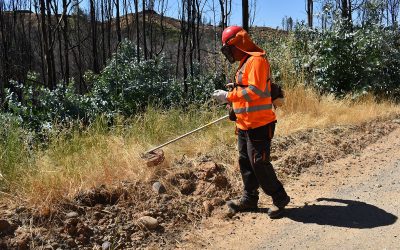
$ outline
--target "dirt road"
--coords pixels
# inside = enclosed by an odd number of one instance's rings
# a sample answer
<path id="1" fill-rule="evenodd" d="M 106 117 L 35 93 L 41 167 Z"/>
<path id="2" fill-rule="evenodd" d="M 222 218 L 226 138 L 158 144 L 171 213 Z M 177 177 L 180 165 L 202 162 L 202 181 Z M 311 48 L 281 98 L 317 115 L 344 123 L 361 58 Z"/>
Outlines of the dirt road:
<path id="1" fill-rule="evenodd" d="M 288 209 L 284 218 L 277 220 L 270 220 L 264 212 L 271 202 L 266 197 L 261 203 L 262 211 L 258 213 L 247 213 L 230 220 L 224 220 L 216 218 L 210 218 L 195 232 L 186 236 L 190 244 L 184 244 L 184 248 L 235 249 L 400 249 L 400 224 L 398 220 L 400 203 L 400 129 L 396 128 L 392 133 L 369 146 L 360 153 L 326 164 L 322 167 L 316 167 L 303 174 L 299 178 L 288 181 L 286 185 L 289 193 L 292 197 L 292 202 Z"/>

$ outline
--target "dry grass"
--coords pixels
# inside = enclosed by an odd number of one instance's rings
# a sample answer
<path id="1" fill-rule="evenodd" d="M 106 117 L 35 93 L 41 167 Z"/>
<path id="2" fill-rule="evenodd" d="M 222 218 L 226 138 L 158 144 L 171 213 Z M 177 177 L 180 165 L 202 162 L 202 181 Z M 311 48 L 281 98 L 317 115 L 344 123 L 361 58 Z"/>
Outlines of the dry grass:
<path id="1" fill-rule="evenodd" d="M 286 104 L 282 110 L 278 110 L 279 125 L 278 134 L 289 134 L 299 130 L 311 128 L 322 128 L 339 125 L 358 124 L 378 118 L 386 118 L 400 113 L 400 107 L 389 101 L 385 101 L 377 102 L 374 97 L 369 95 L 357 100 L 351 100 L 349 97 L 341 100 L 336 99 L 331 95 L 325 96 L 321 96 L 311 89 L 308 89 L 301 85 L 297 85 L 288 89 L 287 92 Z"/>
<path id="2" fill-rule="evenodd" d="M 146 180 L 152 177 L 156 172 L 154 168 L 147 168 L 144 161 L 141 157 L 142 153 L 153 146 L 199 126 L 222 115 L 221 110 L 198 111 L 194 109 L 184 112 L 180 110 L 161 111 L 150 109 L 145 113 L 132 119 L 125 124 L 115 125 L 111 131 L 105 129 L 108 125 L 99 120 L 83 133 L 78 130 L 71 135 L 71 131 L 64 131 L 53 138 L 49 148 L 39 153 L 34 163 L 24 168 L 30 171 L 24 171 L 20 179 L 14 180 L 11 189 L 22 199 L 31 204 L 38 206 L 55 204 L 65 198 L 71 198 L 79 191 L 103 184 L 114 184 L 121 180 Z M 205 152 L 211 147 L 217 148 L 219 143 L 232 143 L 234 139 L 228 131 L 233 131 L 227 121 L 212 128 L 199 133 L 182 141 L 178 144 L 164 149 L 167 159 L 162 167 L 169 169 L 174 158 L 184 155 L 193 155 Z M 221 132 L 231 138 L 218 136 Z"/>
<path id="3" fill-rule="evenodd" d="M 61 199 L 73 197 L 78 191 L 102 184 L 112 184 L 122 180 L 146 180 L 155 174 L 156 170 L 147 168 L 140 156 L 142 152 L 151 147 L 206 123 L 226 113 L 220 109 L 202 111 L 195 109 L 184 112 L 180 110 L 160 111 L 152 108 L 144 114 L 133 118 L 124 124 L 116 125 L 111 131 L 106 129 L 107 125 L 100 121 L 92 126 L 84 132 L 75 132 L 67 131 L 56 136 L 47 150 L 40 152 L 31 166 L 24 166 L 26 170 L 19 180 L 15 180 L 10 190 L 28 203 L 38 206 L 55 204 Z M 279 122 L 277 129 L 277 135 L 286 135 L 302 129 L 313 128 L 321 128 L 345 124 L 356 124 L 380 117 L 386 117 L 396 114 L 400 114 L 400 107 L 388 102 L 377 103 L 371 96 L 357 102 L 349 100 L 337 100 L 330 96 L 319 96 L 313 90 L 298 86 L 286 89 L 287 99 L 286 106 L 278 111 Z M 171 171 L 176 171 L 171 163 L 185 155 L 192 157 L 201 154 L 208 154 L 218 161 L 233 164 L 236 157 L 236 141 L 234 133 L 234 126 L 230 121 L 225 121 L 165 148 L 167 160 L 162 167 Z M 232 177 L 236 170 L 231 168 Z"/>
<path id="4" fill-rule="evenodd" d="M 124 140 L 121 136 L 105 135 L 101 135 L 94 133 L 84 135 L 79 135 L 71 141 L 66 140 L 58 142 L 53 148 L 44 152 L 37 159 L 32 171 L 27 173 L 22 179 L 22 183 L 23 188 L 20 195 L 33 204 L 52 204 L 63 198 L 71 198 L 80 190 L 84 190 L 100 184 L 111 184 L 120 179 L 136 179 L 145 176 L 149 172 L 144 169 L 137 167 L 141 165 L 141 159 L 139 154 L 138 145 L 130 144 L 126 144 Z M 82 145 L 81 148 L 73 149 L 76 145 Z"/>

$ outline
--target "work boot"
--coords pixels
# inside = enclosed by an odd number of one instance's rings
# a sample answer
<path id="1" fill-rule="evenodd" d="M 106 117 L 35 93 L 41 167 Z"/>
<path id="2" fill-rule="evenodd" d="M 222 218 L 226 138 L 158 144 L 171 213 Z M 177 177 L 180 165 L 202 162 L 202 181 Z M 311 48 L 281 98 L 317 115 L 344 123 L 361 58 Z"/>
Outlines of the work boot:
<path id="1" fill-rule="evenodd" d="M 281 200 L 277 201 L 274 201 L 274 204 L 269 208 L 267 212 L 268 216 L 272 219 L 280 218 L 283 215 L 285 206 L 290 202 L 290 197 L 286 195 L 286 197 Z"/>
<path id="2" fill-rule="evenodd" d="M 229 201 L 226 203 L 229 209 L 229 214 L 233 215 L 234 214 L 240 212 L 247 212 L 259 210 L 258 209 L 257 201 L 250 201 L 246 199 L 242 198 L 238 200 L 233 200 Z"/>

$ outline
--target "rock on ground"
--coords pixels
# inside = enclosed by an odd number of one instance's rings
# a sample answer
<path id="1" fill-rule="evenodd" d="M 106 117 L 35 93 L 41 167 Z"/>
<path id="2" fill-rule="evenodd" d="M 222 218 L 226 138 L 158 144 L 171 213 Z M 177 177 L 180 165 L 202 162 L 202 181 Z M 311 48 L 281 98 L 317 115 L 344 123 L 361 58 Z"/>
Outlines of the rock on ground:
<path id="1" fill-rule="evenodd" d="M 140 218 L 139 217 L 138 223 L 143 226 L 147 229 L 152 230 L 156 229 L 159 225 L 158 220 L 150 216 L 144 216 Z"/>

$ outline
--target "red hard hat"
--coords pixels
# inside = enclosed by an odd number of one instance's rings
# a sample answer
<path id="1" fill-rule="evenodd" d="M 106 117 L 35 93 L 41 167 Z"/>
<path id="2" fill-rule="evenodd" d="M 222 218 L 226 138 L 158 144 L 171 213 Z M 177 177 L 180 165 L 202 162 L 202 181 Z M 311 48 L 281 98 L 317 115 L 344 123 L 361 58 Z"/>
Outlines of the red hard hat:
<path id="1" fill-rule="evenodd" d="M 222 34 L 222 42 L 224 46 L 228 40 L 236 36 L 237 33 L 243 30 L 243 28 L 238 26 L 232 26 L 225 28 Z"/>

